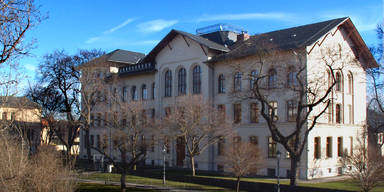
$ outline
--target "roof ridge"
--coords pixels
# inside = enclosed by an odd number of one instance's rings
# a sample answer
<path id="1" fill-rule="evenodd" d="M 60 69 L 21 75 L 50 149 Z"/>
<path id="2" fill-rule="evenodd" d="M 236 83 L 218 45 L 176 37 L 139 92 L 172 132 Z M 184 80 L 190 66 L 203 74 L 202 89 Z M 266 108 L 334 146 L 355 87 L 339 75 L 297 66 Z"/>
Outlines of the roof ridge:
<path id="1" fill-rule="evenodd" d="M 300 46 L 308 42 L 321 32 L 325 30 L 327 27 L 331 25 L 335 22 L 340 19 L 344 19 L 342 20 L 344 21 L 348 18 L 350 17 L 344 17 L 342 18 L 335 19 L 332 21 L 327 25 L 313 35 L 301 44 Z M 325 20 L 324 22 L 326 22 Z M 316 24 L 315 22 L 314 24 Z"/>

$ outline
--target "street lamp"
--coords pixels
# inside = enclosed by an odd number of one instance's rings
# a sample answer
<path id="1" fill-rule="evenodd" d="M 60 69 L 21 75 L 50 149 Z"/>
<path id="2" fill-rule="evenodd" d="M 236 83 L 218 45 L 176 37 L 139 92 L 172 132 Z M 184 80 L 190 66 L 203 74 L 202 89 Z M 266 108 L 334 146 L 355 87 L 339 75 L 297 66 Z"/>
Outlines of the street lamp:
<path id="1" fill-rule="evenodd" d="M 277 167 L 277 173 L 278 177 L 277 182 L 277 191 L 280 192 L 279 175 L 280 177 L 279 172 L 279 171 L 281 156 L 281 152 L 278 150 L 276 153 Z"/>
<path id="2" fill-rule="evenodd" d="M 165 185 L 165 156 L 167 149 L 166 145 L 164 145 L 162 149 L 163 157 L 163 185 Z"/>

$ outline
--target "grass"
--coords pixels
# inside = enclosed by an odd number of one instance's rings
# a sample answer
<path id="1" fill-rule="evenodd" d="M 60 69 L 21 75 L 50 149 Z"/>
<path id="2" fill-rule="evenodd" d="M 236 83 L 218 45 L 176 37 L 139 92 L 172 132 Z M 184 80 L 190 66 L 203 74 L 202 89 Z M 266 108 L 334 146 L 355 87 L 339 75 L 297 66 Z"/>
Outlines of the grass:
<path id="1" fill-rule="evenodd" d="M 358 185 L 352 180 L 348 179 L 349 180 L 344 180 L 328 182 L 316 183 L 298 183 L 299 186 L 320 188 L 333 189 L 345 190 L 354 191 L 361 191 Z M 229 189 L 211 186 L 195 184 L 170 181 L 167 181 L 166 184 L 171 187 L 178 188 L 184 188 L 197 190 L 212 191 L 230 191 Z M 162 180 L 160 179 L 147 178 L 143 177 L 127 175 L 126 182 L 132 183 L 152 185 L 162 185 Z M 119 181 L 121 175 L 112 173 L 95 173 L 88 176 L 84 175 L 83 178 L 98 180 L 115 181 Z M 269 183 L 276 184 L 276 179 L 262 178 L 242 178 L 241 181 L 257 182 L 262 183 Z M 209 174 L 200 173 L 203 175 L 196 175 L 199 177 L 212 178 L 232 180 L 237 180 L 234 178 L 221 175 Z M 372 190 L 372 192 L 377 192 L 384 191 L 384 184 Z M 285 180 L 279 182 L 283 185 L 289 185 L 289 182 Z M 183 171 L 178 171 L 173 174 L 184 174 Z"/>
<path id="2" fill-rule="evenodd" d="M 96 191 L 101 192 L 114 192 L 119 191 L 121 190 L 120 186 L 107 185 L 88 183 L 79 183 L 77 187 L 79 188 L 75 191 L 78 192 L 92 192 Z M 126 191 L 146 192 L 152 192 L 153 190 L 140 189 L 134 188 L 127 188 Z"/>
<path id="3" fill-rule="evenodd" d="M 211 191 L 233 191 L 226 188 L 217 187 L 205 185 L 196 184 L 171 181 L 166 181 L 166 185 L 170 187 L 184 189 L 182 188 L 198 190 Z M 163 180 L 136 176 L 128 175 L 127 174 L 126 181 L 128 183 L 133 183 L 151 185 L 155 185 L 162 186 L 163 184 L 162 185 Z M 120 181 L 120 174 L 108 173 L 95 173 L 88 176 L 85 174 L 80 178 L 83 178 L 95 180 L 116 181 Z"/>

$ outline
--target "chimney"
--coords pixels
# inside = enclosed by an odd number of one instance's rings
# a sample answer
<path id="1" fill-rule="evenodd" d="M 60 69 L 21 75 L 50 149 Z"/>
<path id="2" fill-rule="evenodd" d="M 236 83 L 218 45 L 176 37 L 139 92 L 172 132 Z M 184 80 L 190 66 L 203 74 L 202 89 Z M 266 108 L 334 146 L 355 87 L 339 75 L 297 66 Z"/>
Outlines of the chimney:
<path id="1" fill-rule="evenodd" d="M 243 41 L 247 40 L 250 36 L 250 35 L 243 33 L 238 35 L 237 36 L 237 41 Z"/>

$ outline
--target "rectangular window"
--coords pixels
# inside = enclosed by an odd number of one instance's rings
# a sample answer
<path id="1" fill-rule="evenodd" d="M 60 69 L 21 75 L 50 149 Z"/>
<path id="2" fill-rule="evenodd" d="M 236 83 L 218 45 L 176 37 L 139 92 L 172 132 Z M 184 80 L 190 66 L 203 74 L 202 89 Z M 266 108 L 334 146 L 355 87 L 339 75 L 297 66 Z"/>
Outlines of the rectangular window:
<path id="1" fill-rule="evenodd" d="M 100 135 L 97 135 L 97 148 L 101 148 L 101 140 Z"/>
<path id="2" fill-rule="evenodd" d="M 3 112 L 2 114 L 2 118 L 3 120 L 7 120 L 7 112 Z"/>
<path id="3" fill-rule="evenodd" d="M 98 113 L 97 120 L 97 126 L 101 126 L 101 113 Z"/>
<path id="4" fill-rule="evenodd" d="M 250 136 L 250 143 L 253 145 L 257 146 L 258 144 L 258 137 L 256 136 Z"/>
<path id="5" fill-rule="evenodd" d="M 165 109 L 165 113 L 166 117 L 169 117 L 171 114 L 171 108 L 170 107 L 166 107 Z"/>
<path id="6" fill-rule="evenodd" d="M 146 125 L 147 123 L 147 112 L 144 108 L 142 111 L 141 120 L 142 125 Z"/>
<path id="7" fill-rule="evenodd" d="M 294 122 L 296 121 L 297 113 L 297 102 L 295 101 L 287 101 L 287 118 L 288 122 Z"/>
<path id="8" fill-rule="evenodd" d="M 218 144 L 218 155 L 223 155 L 224 154 L 224 150 L 225 148 L 224 147 L 225 143 L 225 139 L 221 138 L 223 139 L 219 139 Z"/>
<path id="9" fill-rule="evenodd" d="M 241 123 L 241 104 L 235 104 L 234 107 L 234 123 L 239 124 L 237 123 Z"/>
<path id="10" fill-rule="evenodd" d="M 219 120 L 220 122 L 224 120 L 225 120 L 225 105 L 218 105 Z"/>
<path id="11" fill-rule="evenodd" d="M 104 115 L 104 126 L 107 126 L 108 125 L 107 121 L 108 123 L 108 113 L 105 112 Z"/>
<path id="12" fill-rule="evenodd" d="M 84 143 L 84 148 L 87 149 L 87 145 L 85 144 Z M 86 136 L 84 134 L 84 141 L 86 141 Z"/>
<path id="13" fill-rule="evenodd" d="M 155 150 L 155 135 L 152 135 L 151 138 L 152 142 L 151 143 L 151 149 L 150 147 L 151 152 L 154 152 Z"/>
<path id="14" fill-rule="evenodd" d="M 241 137 L 240 136 L 237 136 L 233 137 L 233 146 L 234 148 L 238 148 L 241 142 Z"/>
<path id="15" fill-rule="evenodd" d="M 353 137 L 350 137 L 350 156 L 353 156 Z"/>
<path id="16" fill-rule="evenodd" d="M 166 147 L 166 153 L 169 154 L 170 152 L 170 144 L 169 140 L 165 140 L 165 144 L 164 144 Z"/>
<path id="17" fill-rule="evenodd" d="M 94 135 L 90 135 L 91 137 L 90 141 L 91 140 L 90 142 L 92 147 L 94 147 Z"/>
<path id="18" fill-rule="evenodd" d="M 315 137 L 314 140 L 314 158 L 316 159 L 320 159 L 321 157 L 321 138 L 319 137 Z"/>
<path id="19" fill-rule="evenodd" d="M 273 137 L 268 137 L 268 158 L 274 158 L 276 157 L 277 147 L 277 143 L 271 138 Z"/>
<path id="20" fill-rule="evenodd" d="M 251 114 L 250 120 L 251 118 L 251 123 L 258 123 L 259 112 L 259 108 L 258 103 L 251 103 L 250 108 L 251 112 L 250 116 Z"/>
<path id="21" fill-rule="evenodd" d="M 127 116 L 125 112 L 123 112 L 122 115 L 122 126 L 126 126 L 127 124 Z"/>
<path id="22" fill-rule="evenodd" d="M 332 137 L 327 137 L 326 140 L 326 152 L 327 158 L 331 158 L 332 156 Z"/>
<path id="23" fill-rule="evenodd" d="M 341 122 L 341 105 L 340 104 L 336 104 L 336 123 L 340 124 Z"/>
<path id="24" fill-rule="evenodd" d="M 295 138 L 292 138 L 288 140 L 288 144 L 289 148 L 293 149 L 294 151 L 295 142 Z M 286 154 L 286 158 L 290 158 L 290 154 L 287 150 Z"/>
<path id="25" fill-rule="evenodd" d="M 338 137 L 338 142 L 337 140 L 338 144 L 337 142 L 338 148 L 338 157 L 342 157 L 343 155 L 343 137 Z"/>
<path id="26" fill-rule="evenodd" d="M 269 102 L 268 111 L 269 109 L 268 114 L 270 118 L 272 114 L 273 111 L 274 113 L 274 117 L 277 117 L 277 102 L 273 101 L 271 102 Z"/>
<path id="27" fill-rule="evenodd" d="M 90 125 L 93 126 L 94 126 L 94 113 L 91 113 L 90 118 Z"/>

